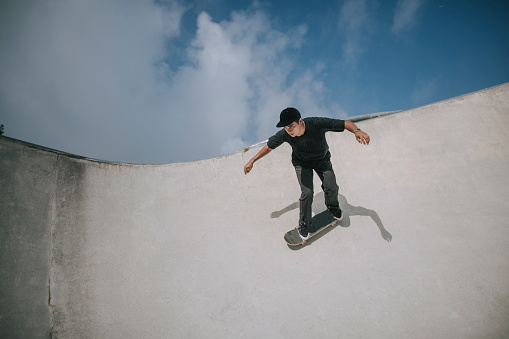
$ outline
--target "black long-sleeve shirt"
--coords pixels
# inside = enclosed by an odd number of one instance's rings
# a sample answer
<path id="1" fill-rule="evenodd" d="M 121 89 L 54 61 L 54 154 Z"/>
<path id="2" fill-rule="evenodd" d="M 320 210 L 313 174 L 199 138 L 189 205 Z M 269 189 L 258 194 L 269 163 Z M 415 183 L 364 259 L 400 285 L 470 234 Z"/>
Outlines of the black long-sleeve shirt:
<path id="1" fill-rule="evenodd" d="M 328 145 L 324 134 L 329 131 L 341 132 L 345 130 L 345 120 L 317 117 L 303 118 L 305 125 L 305 133 L 299 137 L 292 137 L 283 129 L 268 139 L 267 146 L 272 150 L 278 147 L 284 142 L 288 142 L 292 148 L 292 163 L 294 166 L 313 167 L 318 166 L 324 162 L 330 160 L 330 154 Z"/>

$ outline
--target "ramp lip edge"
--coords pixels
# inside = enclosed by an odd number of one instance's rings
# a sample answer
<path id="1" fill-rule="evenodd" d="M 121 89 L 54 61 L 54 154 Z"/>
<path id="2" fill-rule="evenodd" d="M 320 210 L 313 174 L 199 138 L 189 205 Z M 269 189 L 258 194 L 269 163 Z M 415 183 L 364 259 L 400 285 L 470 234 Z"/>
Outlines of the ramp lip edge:
<path id="1" fill-rule="evenodd" d="M 163 163 L 135 163 L 114 161 L 102 160 L 83 156 L 71 153 L 50 148 L 10 137 L 1 134 L 0 137 L 22 146 L 44 151 L 64 156 L 75 159 L 88 161 L 103 164 L 117 165 L 138 166 L 160 166 L 184 164 L 223 158 L 247 152 L 249 150 L 266 144 L 268 140 L 262 141 L 246 147 L 238 151 L 209 158 L 187 161 Z M 496 89 L 500 87 L 509 86 L 509 81 L 501 84 L 496 85 L 475 91 L 450 98 L 403 110 L 388 111 L 361 115 L 344 118 L 345 121 L 358 122 L 387 116 L 414 110 L 431 105 L 438 104 L 460 99 L 467 96 Z"/>

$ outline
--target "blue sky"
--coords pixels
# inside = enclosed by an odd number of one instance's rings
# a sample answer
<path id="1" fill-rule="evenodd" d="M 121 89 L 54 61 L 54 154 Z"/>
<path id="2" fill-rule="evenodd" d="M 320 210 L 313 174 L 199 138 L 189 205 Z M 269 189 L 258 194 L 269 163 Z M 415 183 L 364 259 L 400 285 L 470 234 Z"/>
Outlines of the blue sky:
<path id="1" fill-rule="evenodd" d="M 0 6 L 0 120 L 7 136 L 92 158 L 135 163 L 164 163 L 196 160 L 225 154 L 266 139 L 275 132 L 280 110 L 288 106 L 298 107 L 305 116 L 327 116 L 337 118 L 384 111 L 408 109 L 503 83 L 509 81 L 509 1 L 400 0 L 288 1 L 201 0 L 197 1 L 173 0 L 43 1 L 1 1 Z"/>

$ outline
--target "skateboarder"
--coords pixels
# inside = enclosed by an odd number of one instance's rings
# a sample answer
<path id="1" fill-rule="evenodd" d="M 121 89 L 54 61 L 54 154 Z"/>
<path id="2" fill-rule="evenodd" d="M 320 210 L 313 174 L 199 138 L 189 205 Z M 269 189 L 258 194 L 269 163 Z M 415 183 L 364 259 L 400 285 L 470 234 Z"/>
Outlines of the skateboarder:
<path id="1" fill-rule="evenodd" d="M 289 107 L 283 110 L 280 115 L 280 120 L 276 127 L 285 127 L 271 137 L 266 144 L 244 167 L 245 175 L 251 171 L 255 162 L 260 159 L 285 142 L 289 143 L 292 148 L 292 163 L 295 169 L 301 190 L 301 196 L 299 200 L 300 213 L 298 230 L 300 235 L 304 240 L 310 236 L 308 231 L 312 221 L 313 181 L 313 171 L 315 171 L 321 180 L 324 193 L 326 206 L 334 218 L 339 220 L 343 217 L 338 200 L 338 187 L 330 159 L 331 155 L 324 135 L 328 131 L 341 132 L 347 130 L 355 134 L 357 141 L 364 145 L 368 145 L 370 141 L 369 135 L 359 129 L 353 122 L 336 119 L 315 117 L 301 119 L 301 113 L 296 109 Z"/>

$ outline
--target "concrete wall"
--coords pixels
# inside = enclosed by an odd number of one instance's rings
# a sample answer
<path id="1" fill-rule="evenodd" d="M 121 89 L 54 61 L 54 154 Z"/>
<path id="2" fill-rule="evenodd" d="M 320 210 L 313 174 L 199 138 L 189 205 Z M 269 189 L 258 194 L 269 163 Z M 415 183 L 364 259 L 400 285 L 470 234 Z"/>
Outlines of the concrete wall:
<path id="1" fill-rule="evenodd" d="M 509 334 L 509 179 L 509 83 L 493 88 L 357 124 L 373 138 L 369 147 L 358 145 L 350 133 L 328 133 L 345 219 L 336 227 L 296 251 L 286 246 L 282 235 L 297 224 L 299 191 L 287 146 L 282 146 L 255 164 L 249 176 L 243 175 L 243 166 L 262 146 L 223 157 L 188 163 L 160 165 L 128 165 L 89 160 L 2 137 L 0 141 L 0 214 L 0 263 L 1 267 L 0 338 L 32 337 L 77 338 L 259 337 L 452 338 L 500 338 Z M 319 216 L 325 210 L 319 182 L 316 178 L 314 212 Z"/>
<path id="2" fill-rule="evenodd" d="M 12 141 L 5 138 L 0 138 L 0 270 L 1 274 L 0 285 L 0 338 L 36 338 L 49 337 L 52 311 L 49 301 L 51 226 L 55 210 L 55 194 L 57 187 L 57 155 L 28 147 L 22 143 Z"/>

